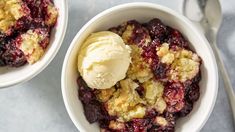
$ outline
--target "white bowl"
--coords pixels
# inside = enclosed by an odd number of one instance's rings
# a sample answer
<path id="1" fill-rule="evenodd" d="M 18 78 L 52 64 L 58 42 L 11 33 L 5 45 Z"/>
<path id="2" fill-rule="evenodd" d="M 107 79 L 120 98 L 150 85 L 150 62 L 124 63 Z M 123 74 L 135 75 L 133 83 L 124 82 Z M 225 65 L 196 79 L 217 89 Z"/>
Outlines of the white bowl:
<path id="1" fill-rule="evenodd" d="M 78 33 L 72 42 L 68 50 L 64 61 L 62 73 L 62 91 L 64 102 L 70 117 L 77 128 L 82 132 L 99 132 L 99 128 L 97 123 L 91 124 L 87 121 L 83 112 L 83 107 L 78 97 L 78 87 L 76 81 L 78 76 L 77 63 L 77 57 L 78 51 L 82 43 L 86 37 L 90 34 L 94 32 L 105 30 L 113 26 L 116 26 L 128 20 L 135 19 L 138 21 L 143 22 L 149 21 L 151 19 L 156 17 L 161 19 L 165 24 L 175 28 L 181 31 L 186 38 L 191 42 L 191 48 L 195 50 L 203 60 L 203 63 L 201 67 L 202 77 L 200 84 L 201 92 L 200 99 L 194 104 L 194 108 L 192 112 L 187 116 L 178 120 L 177 119 L 176 132 L 188 132 L 199 131 L 203 126 L 211 113 L 214 106 L 217 95 L 218 85 L 218 74 L 216 62 L 213 53 L 209 44 L 205 37 L 197 31 L 190 21 L 183 16 L 170 9 L 159 5 L 147 3 L 130 3 L 111 8 L 99 14 L 89 21 Z"/>
<path id="2" fill-rule="evenodd" d="M 66 32 L 68 16 L 68 4 L 67 0 L 54 0 L 54 5 L 58 8 L 59 12 L 59 16 L 57 22 L 57 23 L 51 34 L 50 43 L 45 54 L 44 55 L 39 61 L 32 65 L 28 64 L 19 68 L 15 68 L 3 67 L 0 68 L 0 88 L 3 88 L 18 84 L 19 83 L 25 82 L 31 79 L 41 72 L 53 59 L 57 53 L 62 43 Z"/>

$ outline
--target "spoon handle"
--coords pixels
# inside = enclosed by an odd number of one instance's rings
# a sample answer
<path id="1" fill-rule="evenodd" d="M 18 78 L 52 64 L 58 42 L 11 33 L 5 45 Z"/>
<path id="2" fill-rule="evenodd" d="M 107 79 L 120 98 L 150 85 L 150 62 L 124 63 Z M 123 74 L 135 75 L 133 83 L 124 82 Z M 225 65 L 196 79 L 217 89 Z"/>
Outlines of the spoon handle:
<path id="1" fill-rule="evenodd" d="M 214 30 L 210 30 L 209 32 L 211 33 L 206 33 L 207 39 L 208 37 L 209 42 L 211 42 L 211 46 L 214 52 L 215 57 L 218 65 L 218 67 L 222 76 L 224 83 L 225 90 L 228 96 L 230 105 L 231 106 L 234 122 L 235 120 L 235 95 L 233 89 L 232 84 L 230 80 L 229 76 L 222 59 L 220 53 L 220 51 L 217 46 L 216 41 L 216 34 Z"/>

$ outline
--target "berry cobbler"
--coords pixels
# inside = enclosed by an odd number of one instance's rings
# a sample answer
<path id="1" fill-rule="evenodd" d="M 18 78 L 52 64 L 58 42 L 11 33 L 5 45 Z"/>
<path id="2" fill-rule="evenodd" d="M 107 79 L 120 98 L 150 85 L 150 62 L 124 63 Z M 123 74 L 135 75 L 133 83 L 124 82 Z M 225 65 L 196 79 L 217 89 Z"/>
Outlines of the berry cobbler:
<path id="1" fill-rule="evenodd" d="M 32 64 L 38 61 L 43 55 L 49 43 L 51 30 L 55 26 L 57 19 L 58 15 L 58 11 L 54 5 L 52 0 L 0 0 L 0 66 L 4 66 L 17 67 L 22 66 L 27 63 Z"/>
<path id="2" fill-rule="evenodd" d="M 199 99 L 200 93 L 199 83 L 201 79 L 200 71 L 201 59 L 195 52 L 190 49 L 189 43 L 178 30 L 166 25 L 159 18 L 155 18 L 146 23 L 140 23 L 135 20 L 131 20 L 116 27 L 110 28 L 107 36 L 98 35 L 95 33 L 84 43 L 88 50 L 81 52 L 80 63 L 82 58 L 83 63 L 79 67 L 80 76 L 77 80 L 78 85 L 79 97 L 83 105 L 85 116 L 90 123 L 98 122 L 102 132 L 174 132 L 177 119 L 186 116 L 192 111 L 194 102 Z M 120 55 L 109 57 L 111 59 L 107 61 L 107 56 L 111 56 L 108 52 L 106 56 L 102 55 L 100 59 L 90 58 L 89 53 L 94 51 L 98 46 L 107 44 L 114 43 L 118 39 L 107 39 L 108 36 L 116 36 L 121 38 L 123 43 L 127 46 L 122 48 L 130 49 L 125 52 L 130 51 L 130 63 L 127 67 L 126 73 L 124 78 L 120 78 L 115 84 L 109 87 L 91 87 L 89 81 L 88 75 L 93 75 L 100 80 L 99 84 L 105 83 L 109 83 L 106 78 L 101 76 L 108 75 L 112 77 L 119 76 L 119 73 L 111 74 L 116 64 L 122 69 L 122 61 L 117 61 L 123 53 L 117 49 L 115 53 Z M 91 63 L 91 59 L 96 65 L 95 69 Z M 97 57 L 100 52 L 96 51 L 97 56 L 93 55 L 93 57 Z M 109 48 L 102 48 L 103 51 Z M 105 69 L 110 68 L 109 71 Z M 33 33 L 34 31 L 28 32 Z M 105 86 L 107 85 L 98 85 Z"/>

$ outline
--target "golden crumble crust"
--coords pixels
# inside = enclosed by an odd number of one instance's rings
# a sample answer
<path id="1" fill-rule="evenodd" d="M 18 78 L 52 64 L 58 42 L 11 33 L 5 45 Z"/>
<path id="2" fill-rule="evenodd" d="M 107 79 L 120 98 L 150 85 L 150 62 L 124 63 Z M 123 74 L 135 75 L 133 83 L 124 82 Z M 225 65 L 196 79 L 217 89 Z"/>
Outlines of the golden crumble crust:
<path id="1" fill-rule="evenodd" d="M 123 32 L 122 37 L 123 40 L 125 44 L 129 44 L 130 37 L 131 37 L 133 33 L 134 27 L 133 25 L 129 25 L 125 28 L 127 29 Z"/>
<path id="2" fill-rule="evenodd" d="M 143 83 L 144 91 L 145 96 L 144 96 L 148 103 L 152 105 L 155 103 L 158 98 L 162 97 L 163 93 L 164 87 L 162 83 L 154 80 L 150 80 L 148 81 L 147 81 Z"/>
<path id="3" fill-rule="evenodd" d="M 152 107 L 158 112 L 162 114 L 165 110 L 167 106 L 167 105 L 165 101 L 162 97 L 161 97 L 157 98 L 157 99 L 155 103 Z"/>
<path id="4" fill-rule="evenodd" d="M 30 14 L 30 12 L 28 8 L 24 4 L 21 0 L 1 0 L 0 3 L 0 31 L 4 33 L 7 33 L 10 28 L 15 24 L 17 20 L 24 16 L 26 16 Z"/>
<path id="5" fill-rule="evenodd" d="M 142 49 L 135 45 L 130 45 L 130 46 L 132 50 L 131 56 L 132 60 L 132 61 L 129 68 L 127 72 L 127 76 L 133 80 L 137 80 L 141 83 L 142 83 L 152 78 L 153 76 L 153 74 L 151 70 L 149 65 L 145 62 L 141 55 L 142 51 Z"/>
<path id="6" fill-rule="evenodd" d="M 54 26 L 56 24 L 58 16 L 58 9 L 53 5 L 54 4 L 50 2 L 47 7 L 46 10 L 47 8 L 47 15 L 45 21 L 46 25 L 50 26 Z"/>
<path id="7" fill-rule="evenodd" d="M 106 89 L 97 90 L 96 93 L 96 95 L 99 101 L 104 102 L 108 101 L 113 95 L 113 94 L 116 90 L 113 86 L 112 88 Z"/>
<path id="8" fill-rule="evenodd" d="M 114 130 L 121 130 L 125 128 L 125 124 L 121 122 L 115 121 L 110 121 L 109 125 L 109 129 L 110 128 Z"/>
<path id="9" fill-rule="evenodd" d="M 48 37 L 47 34 L 41 34 L 36 30 L 28 30 L 26 33 L 22 34 L 19 38 L 20 42 L 17 45 L 18 48 L 25 54 L 26 58 L 30 65 L 36 62 L 42 57 L 44 53 L 44 49 L 40 46 L 40 43 Z"/>
<path id="10" fill-rule="evenodd" d="M 164 126 L 163 127 L 168 125 L 168 121 L 163 117 L 159 116 L 157 116 L 154 121 L 154 123 L 160 126 Z"/>
<path id="11" fill-rule="evenodd" d="M 114 93 L 112 98 L 111 99 L 107 101 L 107 109 L 109 114 L 113 116 L 118 116 L 120 120 L 124 120 L 127 121 L 131 119 L 136 117 L 137 118 L 143 117 L 145 114 L 145 108 L 140 105 L 145 103 L 139 96 L 135 89 L 138 87 L 138 84 L 137 84 L 130 79 L 128 79 L 120 81 L 120 88 Z"/>
<path id="12" fill-rule="evenodd" d="M 198 55 L 189 50 L 177 47 L 175 47 L 175 50 L 169 48 L 169 44 L 165 43 L 158 47 L 157 48 L 157 54 L 159 57 L 161 62 L 166 64 L 169 65 L 170 65 L 170 70 L 168 74 L 168 78 L 171 80 L 184 82 L 193 78 L 198 74 L 200 67 L 200 61 L 201 61 Z"/>

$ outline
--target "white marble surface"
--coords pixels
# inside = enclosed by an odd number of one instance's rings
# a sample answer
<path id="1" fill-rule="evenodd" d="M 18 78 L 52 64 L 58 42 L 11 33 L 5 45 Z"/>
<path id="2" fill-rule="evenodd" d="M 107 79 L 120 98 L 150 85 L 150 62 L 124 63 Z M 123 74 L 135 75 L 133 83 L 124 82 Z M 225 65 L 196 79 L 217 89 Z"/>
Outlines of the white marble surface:
<path id="1" fill-rule="evenodd" d="M 69 20 L 67 34 L 60 50 L 53 62 L 39 75 L 27 83 L 5 89 L 0 90 L 0 132 L 76 132 L 78 131 L 71 121 L 65 109 L 61 93 L 60 84 L 60 78 L 63 59 L 67 49 L 72 39 L 82 26 L 91 18 L 98 13 L 108 8 L 121 3 L 133 2 L 138 0 L 69 0 Z M 234 53 L 235 45 L 235 12 L 234 8 L 235 4 L 235 0 L 221 0 L 222 4 L 224 19 L 218 38 L 218 44 L 222 52 L 224 60 L 229 71 L 234 87 L 235 85 L 235 51 Z M 217 101 L 213 112 L 210 118 L 202 130 L 202 132 L 235 132 L 231 113 L 222 83 L 220 85 Z M 169 7 L 177 11 L 181 12 L 181 0 L 144 0 L 146 1 L 161 4 Z"/>

